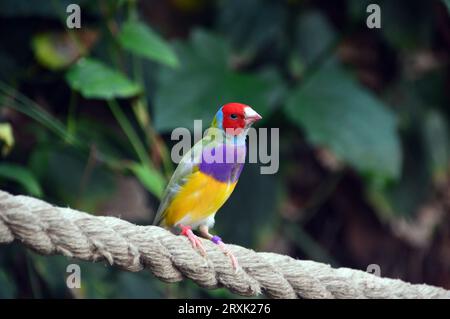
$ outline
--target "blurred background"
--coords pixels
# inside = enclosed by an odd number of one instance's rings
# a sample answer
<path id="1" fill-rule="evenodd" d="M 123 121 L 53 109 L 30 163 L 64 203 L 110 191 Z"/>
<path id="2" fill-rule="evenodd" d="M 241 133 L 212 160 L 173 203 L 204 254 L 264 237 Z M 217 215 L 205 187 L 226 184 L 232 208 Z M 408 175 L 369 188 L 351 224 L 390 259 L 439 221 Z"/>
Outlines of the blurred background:
<path id="1" fill-rule="evenodd" d="M 280 128 L 280 170 L 274 175 L 260 175 L 258 164 L 247 164 L 235 192 L 217 216 L 215 230 L 227 242 L 262 250 L 358 269 L 380 269 L 381 276 L 450 288 L 450 151 L 449 134 L 450 108 L 450 0 L 375 1 L 381 7 L 381 29 L 370 29 L 366 26 L 368 1 L 354 0 L 325 1 L 299 0 L 169 0 L 165 1 L 111 0 L 89 1 L 59 0 L 4 0 L 0 1 L 0 190 L 34 196 L 49 202 L 97 214 L 119 216 L 134 223 L 151 224 L 163 189 L 175 166 L 170 159 L 170 131 L 177 126 L 192 127 L 194 118 L 210 122 L 218 107 L 232 100 L 252 105 L 264 118 L 259 127 Z M 238 297 L 223 289 L 205 291 L 189 281 L 173 284 L 162 283 L 147 272 L 127 273 L 101 263 L 85 263 L 58 256 L 42 257 L 17 244 L 0 247 L 0 298 L 225 298 Z M 69 290 L 66 286 L 67 265 L 76 262 L 81 266 L 82 288 Z M 68 4 L 77 3 L 81 8 L 81 29 L 66 27 Z"/>

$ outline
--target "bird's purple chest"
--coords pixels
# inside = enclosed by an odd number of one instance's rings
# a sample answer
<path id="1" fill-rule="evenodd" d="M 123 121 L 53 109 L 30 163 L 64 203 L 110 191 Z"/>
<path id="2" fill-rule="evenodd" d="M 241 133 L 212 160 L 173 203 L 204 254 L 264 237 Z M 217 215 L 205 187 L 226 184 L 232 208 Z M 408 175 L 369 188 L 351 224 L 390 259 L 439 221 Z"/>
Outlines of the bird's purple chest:
<path id="1" fill-rule="evenodd" d="M 229 182 L 233 183 L 237 181 L 241 173 L 245 161 L 246 151 L 246 145 L 232 145 L 224 144 L 211 148 L 205 147 L 202 153 L 202 159 L 199 165 L 199 168 L 201 172 L 210 176 L 221 182 Z"/>

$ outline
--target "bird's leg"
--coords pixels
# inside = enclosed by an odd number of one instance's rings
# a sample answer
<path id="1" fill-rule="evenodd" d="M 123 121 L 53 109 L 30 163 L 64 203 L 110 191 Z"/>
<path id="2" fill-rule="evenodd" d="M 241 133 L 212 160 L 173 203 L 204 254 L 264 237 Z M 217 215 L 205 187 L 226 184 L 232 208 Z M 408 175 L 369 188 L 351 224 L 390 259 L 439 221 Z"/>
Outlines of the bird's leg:
<path id="1" fill-rule="evenodd" d="M 181 228 L 181 232 L 180 234 L 187 237 L 191 243 L 193 247 L 193 248 L 197 248 L 199 249 L 202 256 L 206 256 L 206 252 L 200 240 L 193 232 L 191 227 L 189 226 L 183 225 L 179 225 L 180 230 Z"/>
<path id="2" fill-rule="evenodd" d="M 238 267 L 238 262 L 236 258 L 233 254 L 223 242 L 221 238 L 219 236 L 210 234 L 207 226 L 206 225 L 202 225 L 199 227 L 199 231 L 202 236 L 210 240 L 220 248 L 224 254 L 228 256 L 230 259 L 234 270 L 237 271 Z"/>

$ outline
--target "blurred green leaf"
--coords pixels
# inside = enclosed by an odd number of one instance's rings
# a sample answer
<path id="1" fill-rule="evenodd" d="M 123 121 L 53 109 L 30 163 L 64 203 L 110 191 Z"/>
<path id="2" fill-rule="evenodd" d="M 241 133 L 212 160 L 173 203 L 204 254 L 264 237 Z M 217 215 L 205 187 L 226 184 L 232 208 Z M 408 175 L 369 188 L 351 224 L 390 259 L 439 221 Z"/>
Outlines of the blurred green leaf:
<path id="1" fill-rule="evenodd" d="M 8 123 L 0 123 L 0 139 L 3 143 L 1 150 L 2 155 L 4 156 L 8 154 L 12 148 L 14 144 L 14 138 L 12 128 L 10 124 Z"/>
<path id="2" fill-rule="evenodd" d="M 57 36 L 56 34 L 46 33 L 41 33 L 34 36 L 32 40 L 32 47 L 36 58 L 39 63 L 44 66 L 52 70 L 59 70 L 64 68 L 74 61 L 79 52 L 74 51 L 77 47 L 68 47 L 68 38 L 64 39 L 62 35 Z"/>
<path id="3" fill-rule="evenodd" d="M 418 94 L 421 90 L 417 83 L 405 82 L 401 82 L 391 88 L 386 97 L 394 103 L 397 110 L 397 115 L 401 124 L 401 131 L 402 149 L 403 159 L 400 179 L 386 186 L 373 184 L 368 184 L 367 196 L 378 216 L 382 219 L 387 219 L 391 220 L 400 217 L 413 218 L 414 214 L 418 212 L 419 208 L 430 195 L 432 188 L 432 170 L 430 166 L 430 152 L 431 146 L 427 144 L 425 124 L 427 116 L 427 108 L 431 100 L 429 96 L 425 99 Z"/>
<path id="4" fill-rule="evenodd" d="M 314 144 L 328 147 L 340 158 L 345 160 L 361 172 L 381 178 L 398 178 L 401 167 L 401 151 L 399 138 L 396 129 L 396 119 L 393 113 L 389 111 L 383 103 L 371 95 L 368 91 L 361 87 L 343 70 L 336 66 L 327 63 L 316 72 L 304 85 L 293 91 L 287 102 L 286 109 L 294 122 L 306 130 L 308 139 Z"/>
<path id="5" fill-rule="evenodd" d="M 367 192 L 367 197 L 381 219 L 387 219 L 398 218 L 399 216 L 412 218 L 429 195 L 432 188 L 431 181 L 430 170 L 427 162 L 426 145 L 423 145 L 423 139 L 418 131 L 410 131 L 404 138 L 402 143 L 405 156 L 404 157 L 402 172 L 400 179 L 394 183 L 390 183 L 387 187 L 370 182 Z"/>
<path id="6" fill-rule="evenodd" d="M 129 166 L 134 175 L 139 179 L 144 186 L 148 190 L 157 197 L 161 198 L 164 188 L 166 184 L 166 181 L 162 175 L 156 170 L 147 166 L 138 163 L 134 163 Z"/>
<path id="7" fill-rule="evenodd" d="M 202 119 L 204 124 L 208 126 L 219 107 L 228 102 L 237 101 L 253 106 L 263 117 L 268 112 L 273 100 L 274 91 L 278 91 L 281 84 L 273 77 L 262 76 L 261 74 L 239 72 L 231 70 L 228 64 L 229 48 L 221 38 L 203 31 L 198 30 L 193 32 L 188 42 L 182 43 L 177 43 L 176 47 L 181 63 L 181 67 L 177 69 L 163 68 L 158 76 L 157 83 L 159 88 L 155 93 L 154 103 L 155 111 L 155 127 L 161 131 L 166 131 L 176 127 L 193 127 L 193 119 Z"/>
<path id="8" fill-rule="evenodd" d="M 126 49 L 136 54 L 169 66 L 174 67 L 178 66 L 179 62 L 175 53 L 169 45 L 155 32 L 147 25 L 138 21 L 127 21 L 124 25 L 118 37 L 120 44 Z"/>
<path id="9" fill-rule="evenodd" d="M 297 21 L 296 28 L 296 44 L 303 63 L 308 65 L 314 62 L 333 45 L 337 37 L 336 32 L 323 15 L 317 11 L 311 11 L 300 16 Z"/>
<path id="10" fill-rule="evenodd" d="M 31 171 L 26 168 L 19 165 L 6 163 L 0 163 L 0 178 L 14 181 L 18 183 L 30 194 L 34 196 L 40 197 L 42 194 L 42 190 L 38 182 L 35 178 Z"/>
<path id="11" fill-rule="evenodd" d="M 130 80 L 124 75 L 99 61 L 92 58 L 81 58 L 74 66 L 70 68 L 66 75 L 66 79 L 71 88 L 78 91 L 86 98 L 109 99 L 123 97 L 121 98 L 131 97 L 137 95 L 141 90 L 140 86 Z"/>
<path id="12" fill-rule="evenodd" d="M 97 41 L 99 33 L 98 31 L 87 28 L 75 32 L 57 31 L 41 32 L 33 35 L 31 42 L 34 55 L 37 61 L 43 66 L 51 70 L 59 70 L 64 69 L 76 61 L 79 57 L 87 54 L 87 53 Z"/>

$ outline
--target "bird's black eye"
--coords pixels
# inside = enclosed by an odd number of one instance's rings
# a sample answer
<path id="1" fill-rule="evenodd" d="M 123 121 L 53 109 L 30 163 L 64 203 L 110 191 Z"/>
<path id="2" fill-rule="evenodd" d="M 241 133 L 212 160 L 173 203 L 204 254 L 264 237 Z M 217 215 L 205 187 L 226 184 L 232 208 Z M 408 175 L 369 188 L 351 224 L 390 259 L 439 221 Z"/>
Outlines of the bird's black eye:
<path id="1" fill-rule="evenodd" d="M 237 114 L 231 114 L 230 117 L 232 119 L 237 119 L 238 115 L 237 117 Z"/>

